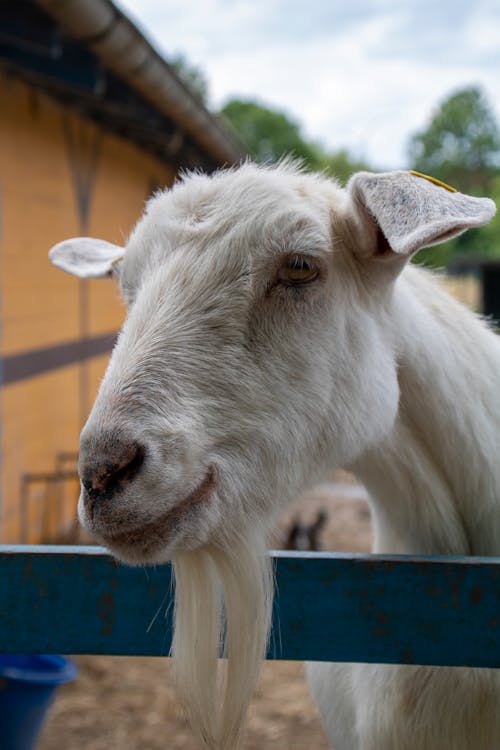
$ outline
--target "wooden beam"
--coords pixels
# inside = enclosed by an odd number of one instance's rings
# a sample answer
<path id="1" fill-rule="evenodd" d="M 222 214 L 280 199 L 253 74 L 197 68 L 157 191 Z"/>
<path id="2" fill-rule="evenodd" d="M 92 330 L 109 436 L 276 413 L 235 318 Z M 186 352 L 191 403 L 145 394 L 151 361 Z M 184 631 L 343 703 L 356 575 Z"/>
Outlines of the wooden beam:
<path id="1" fill-rule="evenodd" d="M 272 554 L 276 568 L 277 590 L 269 658 L 490 667 L 500 667 L 500 558 L 445 558 L 276 552 Z M 168 655 L 171 641 L 172 586 L 170 565 L 137 569 L 119 564 L 100 547 L 46 547 L 0 546 L 0 652 L 138 655 Z"/>

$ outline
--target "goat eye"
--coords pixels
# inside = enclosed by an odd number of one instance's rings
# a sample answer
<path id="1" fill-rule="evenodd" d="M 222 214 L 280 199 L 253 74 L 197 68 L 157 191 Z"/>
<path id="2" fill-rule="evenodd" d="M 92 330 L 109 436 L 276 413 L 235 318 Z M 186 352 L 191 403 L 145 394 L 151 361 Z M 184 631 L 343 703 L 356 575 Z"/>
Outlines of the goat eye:
<path id="1" fill-rule="evenodd" d="M 310 257 L 296 254 L 288 257 L 285 262 L 280 268 L 278 272 L 278 281 L 286 285 L 297 285 L 306 284 L 316 279 L 319 273 L 319 270 Z"/>

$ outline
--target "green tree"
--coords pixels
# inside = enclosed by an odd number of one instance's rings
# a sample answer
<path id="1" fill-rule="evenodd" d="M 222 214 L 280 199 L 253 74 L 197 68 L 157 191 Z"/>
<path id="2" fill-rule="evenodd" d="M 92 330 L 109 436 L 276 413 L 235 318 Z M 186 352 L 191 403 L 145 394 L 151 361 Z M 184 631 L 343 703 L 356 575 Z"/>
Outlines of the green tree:
<path id="1" fill-rule="evenodd" d="M 496 214 L 492 220 L 484 227 L 476 231 L 480 232 L 480 251 L 485 258 L 500 258 L 500 170 L 493 180 L 489 191 L 489 195 L 495 202 L 498 209 Z"/>
<path id="2" fill-rule="evenodd" d="M 452 184 L 455 182 L 462 191 L 474 194 L 487 192 L 500 166 L 500 131 L 491 107 L 483 91 L 476 87 L 468 87 L 451 95 L 441 104 L 428 125 L 424 130 L 413 135 L 409 144 L 409 153 L 410 161 L 415 169 L 432 174 Z"/>
<path id="3" fill-rule="evenodd" d="M 281 111 L 269 108 L 252 100 L 233 99 L 226 104 L 221 111 L 222 116 L 228 120 L 246 147 L 254 160 L 261 163 L 265 162 L 274 163 L 284 156 L 289 155 L 303 160 L 306 167 L 314 169 L 319 167 L 321 154 L 319 149 L 305 140 L 300 131 L 300 125 Z"/>
<path id="4" fill-rule="evenodd" d="M 261 163 L 274 163 L 288 155 L 299 158 L 307 169 L 314 171 L 321 171 L 328 175 L 336 177 L 341 183 L 345 183 L 354 171 L 371 170 L 367 164 L 355 159 L 344 149 L 330 153 L 326 151 L 318 144 L 304 138 L 298 123 L 280 110 L 272 109 L 254 101 L 235 99 L 225 105 L 221 113 L 230 123 L 248 150 L 253 159 Z"/>
<path id="5" fill-rule="evenodd" d="M 425 129 L 414 134 L 409 141 L 408 154 L 412 168 L 434 176 L 455 187 L 462 192 L 474 195 L 492 195 L 497 191 L 500 172 L 500 130 L 492 109 L 483 91 L 477 87 L 468 87 L 452 94 L 441 103 Z M 445 244 L 421 251 L 417 261 L 436 266 L 448 265 L 453 261 L 463 256 L 492 257 L 500 254 L 500 238 L 489 227 L 468 232 Z"/>
<path id="6" fill-rule="evenodd" d="M 338 179 L 341 184 L 345 185 L 352 174 L 359 171 L 375 171 L 373 167 L 366 162 L 355 158 L 345 148 L 331 153 L 322 154 L 322 168 L 325 173 Z"/>

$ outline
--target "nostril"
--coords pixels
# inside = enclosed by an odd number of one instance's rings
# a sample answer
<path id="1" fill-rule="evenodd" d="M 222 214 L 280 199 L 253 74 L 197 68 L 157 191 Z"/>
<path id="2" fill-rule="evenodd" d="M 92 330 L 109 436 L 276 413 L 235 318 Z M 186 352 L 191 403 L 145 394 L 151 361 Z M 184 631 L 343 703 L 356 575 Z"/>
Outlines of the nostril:
<path id="1" fill-rule="evenodd" d="M 81 479 L 82 484 L 87 492 L 88 498 L 92 501 L 104 499 L 109 499 L 117 492 L 134 479 L 144 462 L 145 450 L 142 445 L 134 443 L 127 446 L 120 446 L 120 451 L 107 456 L 100 456 L 97 460 L 93 459 L 82 472 Z"/>
<path id="2" fill-rule="evenodd" d="M 144 461 L 145 450 L 144 450 L 143 446 L 135 445 L 132 457 L 127 461 L 123 461 L 121 465 L 113 469 L 107 480 L 108 487 L 111 484 L 116 484 L 122 481 L 130 481 L 135 477 Z"/>

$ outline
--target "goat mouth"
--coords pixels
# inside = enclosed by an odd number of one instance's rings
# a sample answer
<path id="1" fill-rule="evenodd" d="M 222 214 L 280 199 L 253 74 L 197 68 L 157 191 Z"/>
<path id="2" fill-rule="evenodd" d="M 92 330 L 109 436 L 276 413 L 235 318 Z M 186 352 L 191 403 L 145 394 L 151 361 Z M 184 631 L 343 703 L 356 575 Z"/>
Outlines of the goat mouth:
<path id="1" fill-rule="evenodd" d="M 124 548 L 140 547 L 149 550 L 165 543 L 166 539 L 171 536 L 183 521 L 202 506 L 209 503 L 217 483 L 217 478 L 215 468 L 211 466 L 201 484 L 187 496 L 165 513 L 154 520 L 128 527 L 124 529 L 114 526 L 103 529 L 96 530 L 98 535 L 110 546 Z"/>

